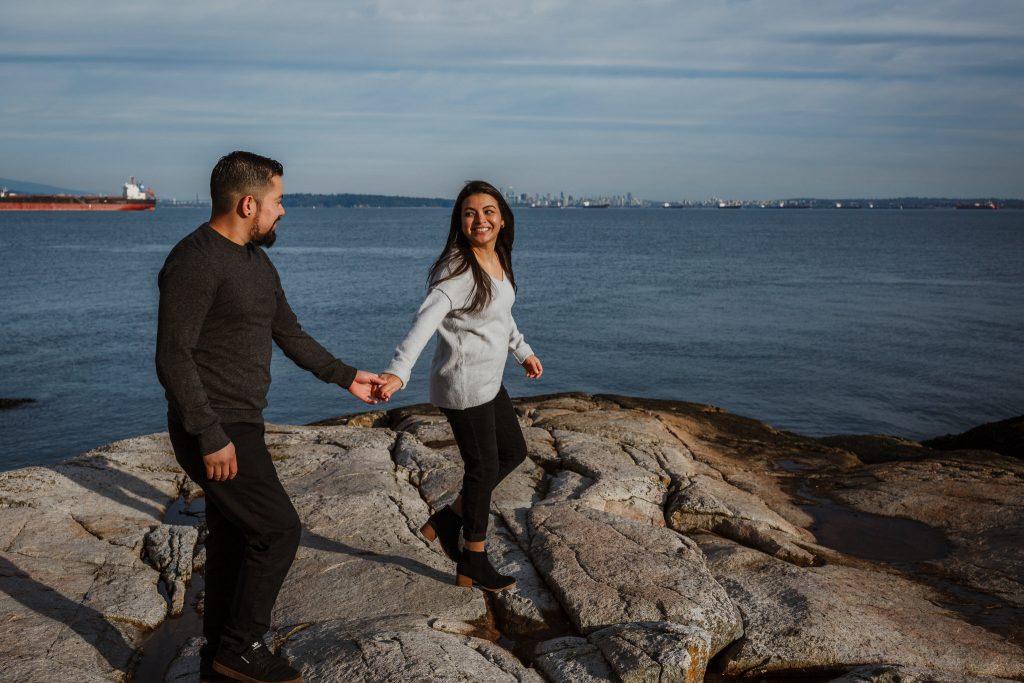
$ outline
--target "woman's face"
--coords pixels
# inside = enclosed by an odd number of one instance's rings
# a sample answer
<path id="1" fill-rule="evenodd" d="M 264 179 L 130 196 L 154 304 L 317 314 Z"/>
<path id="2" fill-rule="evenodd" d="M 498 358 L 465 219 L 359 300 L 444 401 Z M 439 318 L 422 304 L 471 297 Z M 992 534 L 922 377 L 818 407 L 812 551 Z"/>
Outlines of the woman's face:
<path id="1" fill-rule="evenodd" d="M 468 196 L 462 203 L 461 212 L 461 228 L 463 233 L 472 247 L 483 247 L 493 249 L 498 235 L 504 224 L 497 199 L 487 194 L 480 193 Z"/>

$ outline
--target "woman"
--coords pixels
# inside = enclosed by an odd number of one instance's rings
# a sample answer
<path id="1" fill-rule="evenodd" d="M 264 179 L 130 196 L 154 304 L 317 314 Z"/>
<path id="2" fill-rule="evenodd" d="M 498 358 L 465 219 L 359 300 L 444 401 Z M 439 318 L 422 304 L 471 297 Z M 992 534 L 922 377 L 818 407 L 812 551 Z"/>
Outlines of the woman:
<path id="1" fill-rule="evenodd" d="M 493 592 L 514 586 L 515 578 L 501 575 L 491 565 L 484 550 L 492 489 L 526 458 L 526 443 L 508 394 L 502 384 L 502 374 L 509 350 L 524 368 L 528 378 L 539 378 L 543 371 L 541 363 L 519 332 L 511 314 L 516 288 L 511 259 L 514 236 L 514 216 L 498 189 L 483 181 L 469 181 L 455 200 L 446 246 L 429 271 L 429 291 L 405 339 L 398 345 L 389 368 L 381 375 L 387 382 L 378 389 L 380 398 L 387 400 L 408 382 L 414 363 L 436 330 L 438 339 L 431 367 L 430 400 L 441 409 L 450 424 L 465 466 L 461 493 L 453 503 L 435 512 L 420 530 L 429 541 L 439 538 L 444 551 L 457 565 L 457 585 L 469 587 L 474 585 Z M 465 542 L 459 551 L 460 530 Z"/>

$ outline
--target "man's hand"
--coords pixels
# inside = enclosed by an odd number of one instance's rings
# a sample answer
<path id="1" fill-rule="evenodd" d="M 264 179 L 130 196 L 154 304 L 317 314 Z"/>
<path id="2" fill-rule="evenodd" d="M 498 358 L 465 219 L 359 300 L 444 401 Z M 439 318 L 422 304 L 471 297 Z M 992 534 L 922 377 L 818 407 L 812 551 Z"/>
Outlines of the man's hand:
<path id="1" fill-rule="evenodd" d="M 543 372 L 543 368 L 540 359 L 535 355 L 530 355 L 522 364 L 527 378 L 535 379 L 540 378 Z"/>
<path id="2" fill-rule="evenodd" d="M 378 403 L 378 395 L 377 386 L 385 384 L 385 380 L 376 374 L 358 369 L 354 380 L 347 390 L 357 398 L 368 404 L 373 405 Z"/>
<path id="3" fill-rule="evenodd" d="M 386 381 L 381 386 L 377 387 L 377 394 L 383 401 L 388 401 L 395 392 L 403 388 L 403 383 L 401 379 L 395 375 L 388 373 L 382 373 L 380 376 Z"/>
<path id="4" fill-rule="evenodd" d="M 216 481 L 223 481 L 235 478 L 238 472 L 235 448 L 232 442 L 229 441 L 227 445 L 220 449 L 214 452 L 203 456 L 206 473 L 208 479 Z"/>

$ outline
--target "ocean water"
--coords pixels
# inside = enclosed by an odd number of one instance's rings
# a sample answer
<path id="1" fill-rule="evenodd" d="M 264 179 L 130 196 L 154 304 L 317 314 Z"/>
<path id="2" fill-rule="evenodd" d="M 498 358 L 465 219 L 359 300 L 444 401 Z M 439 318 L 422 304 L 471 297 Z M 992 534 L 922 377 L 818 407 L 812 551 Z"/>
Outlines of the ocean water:
<path id="1" fill-rule="evenodd" d="M 710 403 L 803 434 L 885 433 L 921 439 L 1024 413 L 1021 341 L 1024 337 L 1024 212 L 772 210 L 518 210 L 514 263 L 519 287 L 516 321 L 545 365 L 544 378 L 528 381 L 510 360 L 505 380 L 512 396 L 570 391 L 613 393 Z M 166 406 L 153 366 L 157 300 L 156 275 L 170 247 L 207 217 L 201 210 L 164 209 L 145 214 L 0 213 L 0 398 L 32 397 L 37 403 L 0 412 L 0 469 L 54 462 L 115 439 L 164 430 Z M 447 230 L 447 209 L 291 209 L 281 222 L 277 244 L 270 251 L 293 307 L 307 330 L 346 362 L 370 370 L 383 369 L 423 298 L 426 270 L 440 250 Z M 267 420 L 298 424 L 370 409 L 337 387 L 321 383 L 275 352 Z M 410 387 L 392 400 L 391 407 L 426 401 L 430 346 L 415 369 Z"/>

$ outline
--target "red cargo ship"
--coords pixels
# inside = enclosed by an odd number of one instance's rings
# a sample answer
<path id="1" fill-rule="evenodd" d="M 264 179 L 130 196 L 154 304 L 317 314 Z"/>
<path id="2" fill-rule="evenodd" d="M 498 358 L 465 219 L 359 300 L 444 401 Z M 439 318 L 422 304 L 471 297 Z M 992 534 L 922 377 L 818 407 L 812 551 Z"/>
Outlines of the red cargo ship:
<path id="1" fill-rule="evenodd" d="M 27 210 L 52 211 L 131 211 L 154 210 L 156 203 L 155 195 L 152 190 L 139 183 L 132 177 L 129 182 L 124 183 L 122 196 L 43 195 L 15 193 L 0 189 L 0 211 Z"/>

